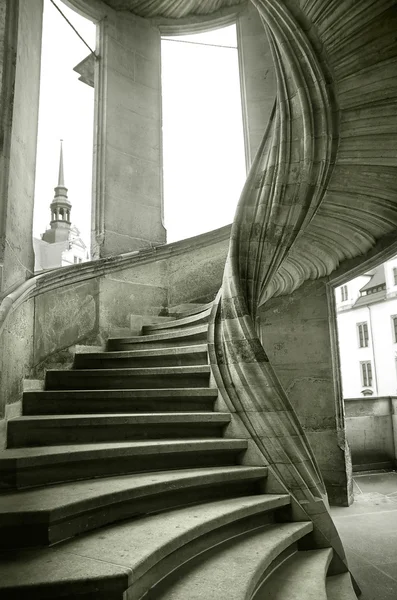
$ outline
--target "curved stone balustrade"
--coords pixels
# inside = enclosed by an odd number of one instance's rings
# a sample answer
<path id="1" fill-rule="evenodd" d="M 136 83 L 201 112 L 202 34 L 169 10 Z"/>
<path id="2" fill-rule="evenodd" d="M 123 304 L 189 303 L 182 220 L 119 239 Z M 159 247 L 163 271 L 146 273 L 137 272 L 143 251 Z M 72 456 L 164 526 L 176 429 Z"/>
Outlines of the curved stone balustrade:
<path id="1" fill-rule="evenodd" d="M 271 43 L 277 77 L 277 99 L 272 117 L 244 188 L 232 229 L 231 240 L 222 288 L 212 315 L 211 336 L 211 359 L 217 383 L 228 406 L 236 413 L 268 464 L 313 520 L 319 543 L 331 544 L 342 560 L 344 556 L 337 533 L 327 513 L 324 485 L 313 455 L 296 415 L 259 341 L 255 327 L 258 308 L 274 295 L 289 293 L 310 278 L 317 278 L 332 272 L 342 260 L 364 253 L 397 225 L 397 211 L 391 195 L 397 181 L 394 175 L 396 141 L 390 137 L 394 120 L 382 121 L 384 148 L 376 147 L 376 119 L 386 106 L 386 112 L 392 109 L 384 87 L 389 86 L 393 97 L 396 83 L 386 82 L 387 63 L 397 52 L 391 44 L 389 19 L 396 23 L 395 2 L 344 3 L 343 11 L 335 2 L 311 1 L 298 3 L 287 0 L 253 0 L 262 18 Z M 368 72 L 367 97 L 356 89 L 363 82 L 362 69 Z M 384 37 L 379 41 L 379 26 L 371 39 L 372 26 L 378 18 L 382 20 Z M 377 75 L 374 68 L 378 61 Z"/>

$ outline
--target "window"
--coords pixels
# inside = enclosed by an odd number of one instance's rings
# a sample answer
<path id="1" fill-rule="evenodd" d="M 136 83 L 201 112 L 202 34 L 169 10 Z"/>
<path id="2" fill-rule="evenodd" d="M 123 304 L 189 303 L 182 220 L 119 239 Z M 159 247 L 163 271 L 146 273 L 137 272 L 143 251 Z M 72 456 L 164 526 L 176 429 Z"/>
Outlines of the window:
<path id="1" fill-rule="evenodd" d="M 361 295 L 367 295 L 372 294 L 377 292 L 382 291 L 386 289 L 386 284 L 383 284 L 379 286 L 375 286 L 371 288 L 369 288 L 366 292 L 360 292 Z"/>
<path id="2" fill-rule="evenodd" d="M 367 322 L 357 323 L 357 325 L 359 342 L 359 347 L 361 348 L 368 347 L 369 343 L 368 326 Z"/>
<path id="3" fill-rule="evenodd" d="M 77 256 L 75 256 L 73 257 L 74 261 L 74 264 L 77 264 L 78 263 L 78 259 Z"/>
<path id="4" fill-rule="evenodd" d="M 365 362 L 361 362 L 361 369 L 362 385 L 365 387 L 372 387 L 372 368 L 370 360 Z"/>
<path id="5" fill-rule="evenodd" d="M 397 283 L 397 269 L 396 267 L 392 269 L 393 274 L 394 284 L 396 287 Z"/>
<path id="6" fill-rule="evenodd" d="M 397 315 L 393 316 L 392 317 L 393 337 L 393 342 L 396 343 L 397 343 Z"/>
<path id="7" fill-rule="evenodd" d="M 341 298 L 342 302 L 347 300 L 348 298 L 348 290 L 347 285 L 343 285 L 341 288 Z"/>

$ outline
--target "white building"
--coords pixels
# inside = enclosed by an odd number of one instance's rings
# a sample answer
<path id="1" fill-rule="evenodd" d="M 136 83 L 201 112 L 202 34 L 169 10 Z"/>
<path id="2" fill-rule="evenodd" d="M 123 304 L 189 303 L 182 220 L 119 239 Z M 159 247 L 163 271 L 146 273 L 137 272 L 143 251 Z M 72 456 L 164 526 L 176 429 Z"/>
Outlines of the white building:
<path id="1" fill-rule="evenodd" d="M 397 255 L 384 264 L 336 289 L 337 318 L 343 394 L 344 398 L 357 398 L 364 395 L 385 396 L 395 396 L 397 392 Z"/>
<path id="2" fill-rule="evenodd" d="M 46 230 L 41 239 L 33 238 L 33 243 L 35 255 L 35 272 L 58 267 L 85 262 L 89 259 L 88 249 L 80 236 L 80 232 L 76 227 L 72 225 L 70 218 L 72 206 L 67 194 L 67 189 L 64 182 L 63 151 L 61 142 L 58 184 L 55 188 L 55 196 L 50 206 L 51 216 L 50 228 Z"/>

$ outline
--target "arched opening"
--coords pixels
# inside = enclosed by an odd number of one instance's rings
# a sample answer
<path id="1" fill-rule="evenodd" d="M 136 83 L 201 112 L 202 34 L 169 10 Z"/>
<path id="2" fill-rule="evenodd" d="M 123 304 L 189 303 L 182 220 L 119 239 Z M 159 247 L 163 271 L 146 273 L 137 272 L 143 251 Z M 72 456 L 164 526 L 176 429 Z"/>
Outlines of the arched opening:
<path id="1" fill-rule="evenodd" d="M 64 4 L 61 0 L 52 2 L 46 0 L 44 4 L 42 40 L 39 116 L 35 189 L 33 236 L 35 255 L 35 271 L 67 265 L 74 262 L 70 255 L 69 245 L 74 243 L 75 233 L 77 227 L 77 235 L 88 251 L 91 244 L 91 212 L 94 104 L 93 57 L 86 45 L 95 50 L 96 38 L 96 25 Z M 72 209 L 54 206 L 64 193 L 71 203 Z M 60 139 L 64 140 L 61 160 L 59 152 Z M 60 253 L 55 243 L 65 244 L 64 250 Z M 57 221 L 63 221 L 62 231 L 57 228 Z M 66 224 L 75 226 L 69 232 Z"/>
<path id="2" fill-rule="evenodd" d="M 162 37 L 162 94 L 164 211 L 168 242 L 186 238 L 217 228 L 232 222 L 237 203 L 246 175 L 236 24 L 199 34 Z"/>
<path id="3" fill-rule="evenodd" d="M 347 273 L 343 281 L 334 288 L 341 384 L 345 416 L 346 435 L 352 455 L 353 472 L 376 471 L 395 468 L 397 457 L 396 449 L 397 433 L 397 422 L 394 416 L 397 410 L 397 253 L 388 256 L 382 255 L 376 260 L 351 274 Z"/>

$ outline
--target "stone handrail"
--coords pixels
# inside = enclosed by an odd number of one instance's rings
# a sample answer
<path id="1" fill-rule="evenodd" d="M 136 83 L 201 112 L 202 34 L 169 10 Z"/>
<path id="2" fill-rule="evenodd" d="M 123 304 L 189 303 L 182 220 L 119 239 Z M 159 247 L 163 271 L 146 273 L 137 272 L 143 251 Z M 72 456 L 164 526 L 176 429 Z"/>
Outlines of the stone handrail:
<path id="1" fill-rule="evenodd" d="M 313 453 L 297 417 L 269 361 L 256 331 L 257 309 L 276 292 L 274 281 L 295 242 L 309 224 L 321 204 L 334 165 L 338 139 L 336 123 L 337 109 L 333 90 L 329 83 L 327 64 L 314 51 L 312 43 L 281 0 L 253 0 L 266 27 L 272 50 L 277 78 L 277 98 L 271 119 L 243 190 L 232 228 L 230 246 L 221 290 L 215 303 L 210 324 L 210 359 L 217 384 L 226 403 L 257 448 L 263 459 L 314 523 L 316 541 L 319 546 L 333 546 L 335 566 L 346 571 L 344 551 L 328 511 L 325 487 Z"/>
<path id="2" fill-rule="evenodd" d="M 3 330 L 9 315 L 21 304 L 28 299 L 52 290 L 90 280 L 94 278 L 158 260 L 164 260 L 170 257 L 184 254 L 187 249 L 198 249 L 212 243 L 225 241 L 230 237 L 231 225 L 227 225 L 218 229 L 183 240 L 172 243 L 122 254 L 67 267 L 58 268 L 36 275 L 25 282 L 15 290 L 7 294 L 0 303 L 0 335 Z"/>

